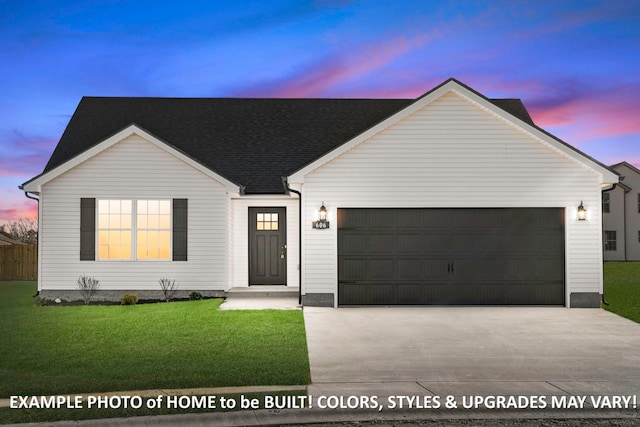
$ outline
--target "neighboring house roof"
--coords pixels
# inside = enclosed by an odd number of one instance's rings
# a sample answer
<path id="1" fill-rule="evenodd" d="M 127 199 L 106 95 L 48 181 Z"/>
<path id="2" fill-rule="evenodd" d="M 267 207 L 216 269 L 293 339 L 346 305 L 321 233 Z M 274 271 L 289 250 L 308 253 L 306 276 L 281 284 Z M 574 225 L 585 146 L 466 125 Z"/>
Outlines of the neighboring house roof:
<path id="1" fill-rule="evenodd" d="M 610 168 L 615 170 L 621 166 L 625 166 L 629 168 L 631 170 L 640 175 L 640 170 L 633 165 L 625 161 L 623 161 L 621 162 L 610 166 Z"/>
<path id="2" fill-rule="evenodd" d="M 520 99 L 488 99 L 452 78 L 418 99 L 332 99 L 182 98 L 84 97 L 79 104 L 42 174 L 48 173 L 106 140 L 129 129 L 143 131 L 231 182 L 243 188 L 246 194 L 280 194 L 284 192 L 282 177 L 291 175 L 336 149 L 372 129 L 451 82 L 472 94 L 515 121 L 539 130 L 601 166 L 606 167 L 537 127 Z"/>
<path id="3" fill-rule="evenodd" d="M 0 234 L 0 246 L 13 245 L 25 245 L 25 243 L 15 240 L 1 233 Z"/>

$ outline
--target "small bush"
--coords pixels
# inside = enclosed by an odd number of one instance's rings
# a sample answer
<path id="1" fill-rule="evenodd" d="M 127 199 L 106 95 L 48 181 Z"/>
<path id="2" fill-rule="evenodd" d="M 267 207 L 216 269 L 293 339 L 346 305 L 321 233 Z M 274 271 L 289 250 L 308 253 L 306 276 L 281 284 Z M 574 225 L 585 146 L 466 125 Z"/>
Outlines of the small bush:
<path id="1" fill-rule="evenodd" d="M 191 292 L 189 295 L 189 300 L 201 300 L 204 298 L 202 294 L 198 292 Z"/>
<path id="2" fill-rule="evenodd" d="M 171 301 L 174 297 L 177 291 L 178 286 L 175 281 L 167 278 L 163 278 L 159 280 L 159 282 L 161 288 L 166 302 Z"/>
<path id="3" fill-rule="evenodd" d="M 99 289 L 100 288 L 99 281 L 92 277 L 83 275 L 78 278 L 77 282 L 76 287 L 80 293 L 84 302 L 88 305 Z"/>
<path id="4" fill-rule="evenodd" d="M 121 305 L 136 305 L 139 299 L 137 295 L 138 294 L 125 294 L 120 298 Z"/>

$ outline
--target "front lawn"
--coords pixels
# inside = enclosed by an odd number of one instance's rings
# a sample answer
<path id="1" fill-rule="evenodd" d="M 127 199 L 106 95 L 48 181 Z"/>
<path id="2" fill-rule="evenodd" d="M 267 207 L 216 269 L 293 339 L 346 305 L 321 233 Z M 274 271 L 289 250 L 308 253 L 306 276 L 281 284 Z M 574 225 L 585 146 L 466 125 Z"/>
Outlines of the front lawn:
<path id="1" fill-rule="evenodd" d="M 606 310 L 610 311 L 639 323 L 640 323 L 640 262 L 608 262 L 604 264 L 604 292 L 605 298 L 609 305 L 602 305 Z"/>
<path id="2" fill-rule="evenodd" d="M 15 395 L 50 395 L 125 390 L 261 385 L 292 385 L 309 383 L 310 377 L 303 316 L 301 311 L 217 311 L 221 300 L 208 300 L 149 304 L 129 306 L 35 306 L 32 296 L 36 290 L 35 282 L 0 282 L 0 398 Z"/>

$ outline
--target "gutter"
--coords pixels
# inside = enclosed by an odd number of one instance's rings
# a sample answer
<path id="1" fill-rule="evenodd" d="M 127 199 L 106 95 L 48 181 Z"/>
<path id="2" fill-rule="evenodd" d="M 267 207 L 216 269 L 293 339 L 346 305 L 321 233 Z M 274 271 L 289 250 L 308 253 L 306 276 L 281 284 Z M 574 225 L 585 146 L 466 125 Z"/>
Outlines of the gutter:
<path id="1" fill-rule="evenodd" d="M 32 195 L 30 195 L 28 191 L 24 190 L 22 184 L 21 186 L 20 184 L 19 189 L 23 190 L 26 197 L 30 199 L 34 200 L 39 204 L 40 199 L 39 198 Z M 39 225 L 40 218 L 38 214 L 38 251 L 40 250 L 40 246 L 39 242 L 40 238 L 40 223 Z M 36 293 L 32 296 L 36 298 L 39 294 L 39 288 Z M 39 254 L 38 253 L 38 263 L 40 259 Z M 40 270 L 38 267 L 38 274 Z M 39 213 L 39 209 L 38 207 L 38 211 Z"/>

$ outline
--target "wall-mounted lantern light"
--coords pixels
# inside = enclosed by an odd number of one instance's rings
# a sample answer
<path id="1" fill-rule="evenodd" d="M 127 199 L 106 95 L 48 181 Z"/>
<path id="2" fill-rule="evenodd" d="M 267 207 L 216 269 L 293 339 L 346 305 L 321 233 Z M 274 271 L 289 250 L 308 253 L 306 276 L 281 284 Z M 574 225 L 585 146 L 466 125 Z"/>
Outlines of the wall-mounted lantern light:
<path id="1" fill-rule="evenodd" d="M 330 228 L 330 224 L 327 220 L 327 210 L 323 202 L 321 208 L 320 206 L 319 215 L 319 220 L 317 221 L 312 222 L 312 227 L 315 229 L 328 229 Z"/>
<path id="2" fill-rule="evenodd" d="M 586 214 L 587 212 L 583 205 L 583 204 L 582 200 L 580 204 L 578 207 L 577 212 L 578 220 L 582 221 L 586 220 Z"/>

